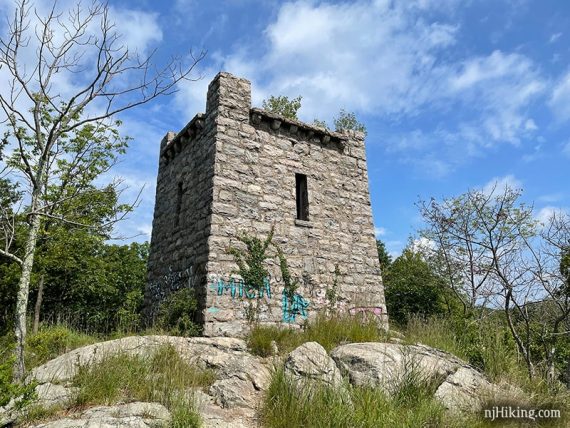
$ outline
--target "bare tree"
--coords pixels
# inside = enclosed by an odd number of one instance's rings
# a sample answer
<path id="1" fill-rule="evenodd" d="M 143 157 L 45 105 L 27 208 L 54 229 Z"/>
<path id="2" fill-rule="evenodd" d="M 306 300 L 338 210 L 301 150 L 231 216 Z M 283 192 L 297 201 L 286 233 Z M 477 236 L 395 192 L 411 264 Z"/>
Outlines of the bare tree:
<path id="1" fill-rule="evenodd" d="M 58 208 L 79 197 L 86 197 L 94 190 L 91 184 L 94 177 L 109 169 L 114 162 L 113 151 L 124 152 L 124 142 L 113 128 L 119 123 L 111 120 L 116 114 L 147 103 L 161 96 L 174 93 L 180 80 L 189 80 L 194 68 L 204 55 L 192 56 L 190 63 L 174 58 L 161 68 L 152 65 L 153 55 L 141 57 L 121 44 L 121 37 L 111 18 L 109 6 L 93 1 L 86 9 L 79 5 L 65 14 L 57 12 L 55 1 L 47 14 L 42 15 L 26 0 L 18 0 L 7 32 L 0 41 L 0 69 L 9 76 L 0 96 L 0 110 L 4 116 L 2 122 L 7 129 L 3 144 L 13 148 L 12 155 L 3 161 L 2 174 L 25 187 L 26 195 L 24 248 L 21 254 L 14 254 L 11 245 L 15 231 L 8 220 L 4 222 L 0 254 L 21 265 L 21 274 L 18 287 L 15 330 L 17 341 L 14 375 L 16 380 L 22 380 L 25 369 L 23 352 L 26 335 L 26 318 L 30 281 L 38 237 L 43 218 L 85 227 L 81 215 L 69 216 Z M 65 82 L 73 89 L 58 90 L 58 83 Z"/>
<path id="2" fill-rule="evenodd" d="M 508 327 L 527 366 L 529 377 L 533 376 L 534 370 L 530 347 L 531 338 L 529 308 L 528 304 L 540 298 L 539 284 L 535 279 L 529 249 L 534 247 L 537 234 L 537 225 L 531 207 L 518 202 L 521 192 L 507 187 L 501 190 L 495 187 L 489 192 L 471 190 L 459 197 L 447 199 L 440 203 L 432 199 L 429 203 L 420 202 L 420 211 L 428 226 L 421 234 L 434 242 L 434 251 L 442 262 L 442 269 L 450 284 L 467 309 L 502 306 Z"/>
<path id="3" fill-rule="evenodd" d="M 543 304 L 539 309 L 541 313 L 538 317 L 540 327 L 540 338 L 546 358 L 546 371 L 548 380 L 552 382 L 557 378 L 555 362 L 558 351 L 557 347 L 560 337 L 570 337 L 570 216 L 562 212 L 552 214 L 545 224 L 541 233 L 542 241 L 540 248 L 530 250 L 533 257 L 534 266 L 533 270 L 535 281 L 539 282 L 543 292 Z M 570 361 L 567 361 L 567 369 L 570 375 Z"/>

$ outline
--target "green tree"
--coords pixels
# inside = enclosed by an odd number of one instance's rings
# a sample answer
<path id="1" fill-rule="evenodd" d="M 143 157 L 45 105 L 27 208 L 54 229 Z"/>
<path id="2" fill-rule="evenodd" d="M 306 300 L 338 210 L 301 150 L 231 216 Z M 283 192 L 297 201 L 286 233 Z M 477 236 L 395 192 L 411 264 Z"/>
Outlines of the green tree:
<path id="1" fill-rule="evenodd" d="M 387 309 L 391 319 L 401 325 L 405 325 L 412 315 L 428 316 L 441 314 L 445 312 L 445 300 L 443 295 L 446 291 L 444 283 L 440 277 L 436 275 L 430 266 L 419 253 L 407 248 L 391 265 L 384 273 L 384 285 Z"/>
<path id="2" fill-rule="evenodd" d="M 25 376 L 24 347 L 26 335 L 26 318 L 30 284 L 37 244 L 43 220 L 50 219 L 81 227 L 93 227 L 83 217 L 68 219 L 58 208 L 64 203 L 90 192 L 94 178 L 109 170 L 117 156 L 126 150 L 126 139 L 119 136 L 116 127 L 119 123 L 112 118 L 117 114 L 176 91 L 177 83 L 187 78 L 199 58 L 187 68 L 174 61 L 157 70 L 148 58 L 142 58 L 128 50 L 115 28 L 108 5 L 94 2 L 86 9 L 76 5 L 67 13 L 59 13 L 54 2 L 46 17 L 32 8 L 28 0 L 17 0 L 12 20 L 4 29 L 0 44 L 0 67 L 8 73 L 5 84 L 0 88 L 0 120 L 8 129 L 3 140 L 3 146 L 7 144 L 15 148 L 12 156 L 1 161 L 0 170 L 12 177 L 23 177 L 22 183 L 29 198 L 25 210 L 26 220 L 20 253 L 15 253 L 11 246 L 0 245 L 0 254 L 21 266 L 17 293 L 15 330 L 17 342 L 15 354 L 14 378 L 19 381 Z M 56 93 L 55 76 L 62 81 L 73 82 L 73 89 L 68 94 Z M 29 51 L 32 60 L 25 61 L 22 55 L 31 39 L 39 48 Z M 39 17 L 37 26 L 32 21 L 31 16 Z"/>
<path id="3" fill-rule="evenodd" d="M 267 100 L 263 100 L 262 104 L 262 108 L 268 111 L 282 116 L 287 118 L 294 119 L 298 119 L 297 113 L 301 106 L 302 97 L 299 96 L 290 100 L 287 96 L 270 96 Z"/>
<path id="4" fill-rule="evenodd" d="M 341 109 L 338 115 L 333 119 L 334 126 L 336 131 L 347 130 L 351 130 L 363 132 L 367 136 L 367 130 L 364 124 L 363 124 L 357 120 L 355 113 L 351 112 Z"/>
<path id="5" fill-rule="evenodd" d="M 382 240 L 378 239 L 377 238 L 376 243 L 377 249 L 380 265 L 382 272 L 383 272 L 388 269 L 389 269 L 392 263 L 392 256 L 387 252 L 385 244 Z"/>

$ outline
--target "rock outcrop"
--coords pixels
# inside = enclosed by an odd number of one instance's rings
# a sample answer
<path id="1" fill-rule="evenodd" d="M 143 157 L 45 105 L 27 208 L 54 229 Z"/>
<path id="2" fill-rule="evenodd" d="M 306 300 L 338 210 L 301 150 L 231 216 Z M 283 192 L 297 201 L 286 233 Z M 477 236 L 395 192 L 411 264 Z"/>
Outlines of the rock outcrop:
<path id="1" fill-rule="evenodd" d="M 32 370 L 28 379 L 37 382 L 38 404 L 47 407 L 59 406 L 65 408 L 77 394 L 71 383 L 80 367 L 98 362 L 107 357 L 120 354 L 143 356 L 150 355 L 164 345 L 170 345 L 187 363 L 206 369 L 214 369 L 216 378 L 212 385 L 205 390 L 197 389 L 190 391 L 206 427 L 224 427 L 243 428 L 259 426 L 257 415 L 265 393 L 269 387 L 272 369 L 282 362 L 276 357 L 264 359 L 250 354 L 243 340 L 232 338 L 187 338 L 164 336 L 131 337 L 99 343 L 74 350 Z M 337 388 L 349 383 L 355 386 L 373 386 L 391 394 L 398 390 L 399 384 L 411 375 L 420 380 L 429 380 L 435 392 L 434 397 L 451 411 L 477 411 L 487 399 L 505 397 L 505 389 L 493 384 L 474 368 L 451 354 L 422 345 L 404 345 L 400 343 L 356 343 L 339 346 L 331 351 L 330 356 L 321 345 L 315 342 L 307 342 L 288 354 L 283 361 L 285 375 L 302 388 L 309 387 L 315 382 Z M 37 427 L 54 428 L 114 426 L 139 427 L 167 427 L 171 416 L 165 407 L 157 403 L 128 403 L 111 406 L 98 406 L 75 413 L 66 413 L 63 419 L 45 422 Z M 0 411 L 0 426 L 12 423 L 17 417 L 13 403 Z"/>
<path id="2" fill-rule="evenodd" d="M 499 393 L 499 388 L 489 382 L 484 375 L 463 361 L 449 353 L 422 345 L 405 345 L 393 343 L 355 343 L 341 346 L 334 349 L 331 354 L 341 371 L 348 376 L 351 383 L 358 386 L 371 386 L 379 388 L 392 395 L 407 378 L 413 376 L 416 381 L 432 382 L 438 386 L 434 396 L 449 410 L 478 411 L 486 400 L 495 396 Z"/>
<path id="3" fill-rule="evenodd" d="M 312 381 L 334 387 L 340 386 L 342 382 L 342 377 L 339 369 L 323 347 L 319 344 L 315 342 L 309 342 L 300 346 L 290 353 L 287 358 L 284 366 L 285 372 L 293 381 L 298 383 L 302 387 L 307 386 Z"/>
<path id="4" fill-rule="evenodd" d="M 78 414 L 75 414 L 68 417 L 36 426 L 36 428 L 90 428 L 113 427 L 144 428 L 159 428 L 167 426 L 171 419 L 170 413 L 163 405 L 156 403 L 132 402 L 133 403 L 123 404 L 112 406 L 99 406 L 88 409 Z"/>
<path id="5" fill-rule="evenodd" d="M 270 381 L 270 363 L 247 352 L 247 346 L 243 340 L 225 337 L 213 338 L 189 338 L 165 336 L 133 336 L 86 346 L 60 356 L 32 370 L 29 377 L 39 383 L 37 389 L 39 404 L 46 405 L 65 405 L 74 392 L 70 382 L 78 372 L 80 367 L 97 363 L 108 357 L 121 354 L 136 356 L 145 356 L 150 355 L 164 345 L 170 345 L 186 363 L 205 369 L 213 369 L 216 374 L 216 380 L 206 393 L 196 392 L 199 397 L 199 405 L 206 427 L 229 426 L 242 427 L 255 425 L 256 410 Z"/>

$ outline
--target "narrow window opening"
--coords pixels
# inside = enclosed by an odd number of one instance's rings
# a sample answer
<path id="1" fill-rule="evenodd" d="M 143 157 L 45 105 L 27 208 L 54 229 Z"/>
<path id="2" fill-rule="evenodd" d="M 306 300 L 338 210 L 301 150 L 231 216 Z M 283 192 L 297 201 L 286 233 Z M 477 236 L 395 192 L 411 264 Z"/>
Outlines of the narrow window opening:
<path id="1" fill-rule="evenodd" d="M 181 208 L 182 204 L 183 188 L 182 182 L 179 182 L 177 188 L 176 210 L 175 226 L 178 226 L 180 222 Z"/>
<path id="2" fill-rule="evenodd" d="M 296 182 L 296 196 L 297 218 L 298 220 L 309 221 L 309 203 L 308 196 L 307 177 L 306 175 L 297 173 L 295 174 Z"/>

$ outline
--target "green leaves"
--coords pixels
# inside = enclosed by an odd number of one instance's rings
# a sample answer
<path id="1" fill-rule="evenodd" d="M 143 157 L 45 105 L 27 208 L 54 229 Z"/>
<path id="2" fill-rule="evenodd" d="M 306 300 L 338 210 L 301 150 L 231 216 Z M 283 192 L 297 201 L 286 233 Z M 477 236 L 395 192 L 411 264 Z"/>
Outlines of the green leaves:
<path id="1" fill-rule="evenodd" d="M 336 131 L 346 130 L 350 130 L 362 132 L 366 135 L 367 131 L 365 125 L 358 121 L 356 117 L 355 113 L 351 112 L 341 109 L 339 113 L 335 118 L 333 122 Z"/>
<path id="2" fill-rule="evenodd" d="M 302 96 L 289 100 L 288 96 L 270 96 L 267 100 L 263 100 L 262 105 L 263 109 L 290 119 L 298 119 L 297 113 L 301 106 Z"/>
<path id="3" fill-rule="evenodd" d="M 440 314 L 445 311 L 445 296 L 446 290 L 444 282 L 432 269 L 429 264 L 425 261 L 420 253 L 415 252 L 407 248 L 383 273 L 387 308 L 391 319 L 401 325 L 405 325 L 412 316 L 417 315 L 425 317 Z"/>
<path id="4" fill-rule="evenodd" d="M 233 256 L 235 261 L 238 266 L 237 272 L 242 278 L 246 287 L 250 290 L 256 291 L 258 294 L 264 288 L 264 279 L 269 277 L 269 273 L 265 265 L 265 261 L 268 257 L 267 250 L 272 241 L 274 231 L 273 226 L 264 241 L 257 237 L 253 237 L 247 234 L 242 234 L 237 238 L 245 245 L 246 249 L 231 247 L 226 251 Z"/>

